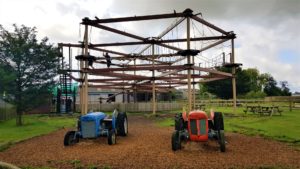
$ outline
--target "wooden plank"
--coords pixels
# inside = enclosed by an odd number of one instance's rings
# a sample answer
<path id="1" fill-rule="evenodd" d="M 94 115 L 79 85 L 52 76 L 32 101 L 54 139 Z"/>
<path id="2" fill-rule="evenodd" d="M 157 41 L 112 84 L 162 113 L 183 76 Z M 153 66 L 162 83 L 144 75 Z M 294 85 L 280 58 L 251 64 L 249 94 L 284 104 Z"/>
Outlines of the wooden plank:
<path id="1" fill-rule="evenodd" d="M 169 13 L 167 14 L 148 15 L 142 16 L 124 17 L 115 18 L 103 19 L 99 19 L 91 20 L 87 18 L 85 18 L 83 19 L 81 24 L 85 24 L 90 25 L 102 23 L 113 23 L 120 22 L 137 21 L 153 20 L 156 19 L 167 19 L 172 18 L 185 17 L 185 14 L 183 13 Z"/>

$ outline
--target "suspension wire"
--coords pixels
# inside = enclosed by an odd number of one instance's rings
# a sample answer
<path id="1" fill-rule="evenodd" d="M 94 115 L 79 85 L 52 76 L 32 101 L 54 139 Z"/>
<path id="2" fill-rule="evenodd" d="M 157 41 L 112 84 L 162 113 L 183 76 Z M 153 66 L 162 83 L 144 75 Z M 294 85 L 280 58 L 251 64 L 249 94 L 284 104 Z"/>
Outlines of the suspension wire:
<path id="1" fill-rule="evenodd" d="M 80 42 L 81 40 L 81 24 L 79 24 L 78 36 L 79 40 Z M 82 51 L 82 48 L 79 48 L 77 50 L 77 55 L 80 55 Z M 80 68 L 80 64 L 78 59 L 77 61 L 77 68 L 79 71 Z M 80 72 L 78 72 L 78 77 L 80 77 Z M 79 50 L 81 49 L 81 51 Z"/>
<path id="2" fill-rule="evenodd" d="M 193 20 L 191 20 L 193 33 L 194 37 L 195 38 L 196 38 L 195 31 L 195 26 Z M 196 49 L 196 43 L 192 43 L 194 44 L 194 49 Z"/>
<path id="3" fill-rule="evenodd" d="M 176 28 L 177 39 L 179 39 L 178 30 L 179 25 L 177 25 Z M 177 46 L 179 49 L 179 42 L 177 42 Z"/>

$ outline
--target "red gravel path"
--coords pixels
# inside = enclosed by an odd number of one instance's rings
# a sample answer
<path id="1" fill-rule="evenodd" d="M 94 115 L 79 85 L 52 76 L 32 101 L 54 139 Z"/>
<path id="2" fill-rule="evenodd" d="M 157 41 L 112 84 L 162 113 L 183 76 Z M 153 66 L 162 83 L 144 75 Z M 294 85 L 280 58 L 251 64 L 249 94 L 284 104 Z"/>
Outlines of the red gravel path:
<path id="1" fill-rule="evenodd" d="M 108 167 L 109 168 L 207 168 L 252 168 L 271 167 L 294 168 L 300 168 L 300 152 L 282 143 L 265 139 L 258 137 L 250 137 L 238 134 L 226 133 L 226 138 L 228 142 L 226 153 L 220 153 L 218 146 L 213 140 L 206 144 L 189 142 L 185 145 L 183 150 L 175 152 L 171 151 L 171 134 L 174 128 L 164 128 L 156 126 L 153 121 L 141 116 L 129 116 L 129 135 L 126 137 L 118 137 L 117 144 L 112 146 L 107 144 L 106 138 L 102 138 L 93 140 L 84 140 L 75 146 L 67 147 L 63 147 L 63 138 L 67 130 L 62 130 L 43 136 L 34 138 L 15 145 L 9 149 L 0 153 L 0 161 L 3 161 L 15 164 L 19 166 L 28 166 L 62 168 L 86 168 L 94 166 L 98 168 Z"/>

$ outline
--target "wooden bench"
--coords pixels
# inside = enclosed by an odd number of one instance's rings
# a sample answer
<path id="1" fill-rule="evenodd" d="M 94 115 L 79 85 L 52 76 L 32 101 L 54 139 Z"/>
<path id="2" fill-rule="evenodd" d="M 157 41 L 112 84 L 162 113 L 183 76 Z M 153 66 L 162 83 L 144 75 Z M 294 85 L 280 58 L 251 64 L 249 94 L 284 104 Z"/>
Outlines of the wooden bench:
<path id="1" fill-rule="evenodd" d="M 245 114 L 248 112 L 248 111 L 253 113 L 253 114 L 257 113 L 261 111 L 261 106 L 246 106 L 244 110 L 243 110 Z"/>

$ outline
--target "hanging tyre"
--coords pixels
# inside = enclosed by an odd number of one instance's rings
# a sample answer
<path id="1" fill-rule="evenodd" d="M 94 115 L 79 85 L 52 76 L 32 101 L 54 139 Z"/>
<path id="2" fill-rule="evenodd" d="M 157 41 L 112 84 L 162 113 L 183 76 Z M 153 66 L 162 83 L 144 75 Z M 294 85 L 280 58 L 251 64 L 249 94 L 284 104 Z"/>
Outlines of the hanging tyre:
<path id="1" fill-rule="evenodd" d="M 68 131 L 65 136 L 64 139 L 64 146 L 68 146 L 73 145 L 79 142 L 79 137 L 77 136 L 75 131 Z"/>
<path id="2" fill-rule="evenodd" d="M 172 145 L 172 150 L 175 151 L 179 149 L 181 149 L 181 143 L 179 131 L 177 131 L 177 130 L 173 132 L 172 137 L 172 141 L 171 139 Z"/>
<path id="3" fill-rule="evenodd" d="M 128 120 L 127 116 L 125 112 L 122 112 L 118 113 L 117 119 L 117 123 L 116 128 L 117 126 L 117 131 L 118 135 L 123 136 L 127 136 L 128 132 Z"/>
<path id="4" fill-rule="evenodd" d="M 220 150 L 221 152 L 225 152 L 226 151 L 225 142 L 225 137 L 224 130 L 220 130 L 219 132 L 218 130 L 218 141 L 220 146 Z"/>
<path id="5" fill-rule="evenodd" d="M 108 144 L 111 145 L 116 144 L 116 134 L 115 130 L 110 130 L 108 133 L 107 137 L 108 139 Z"/>

